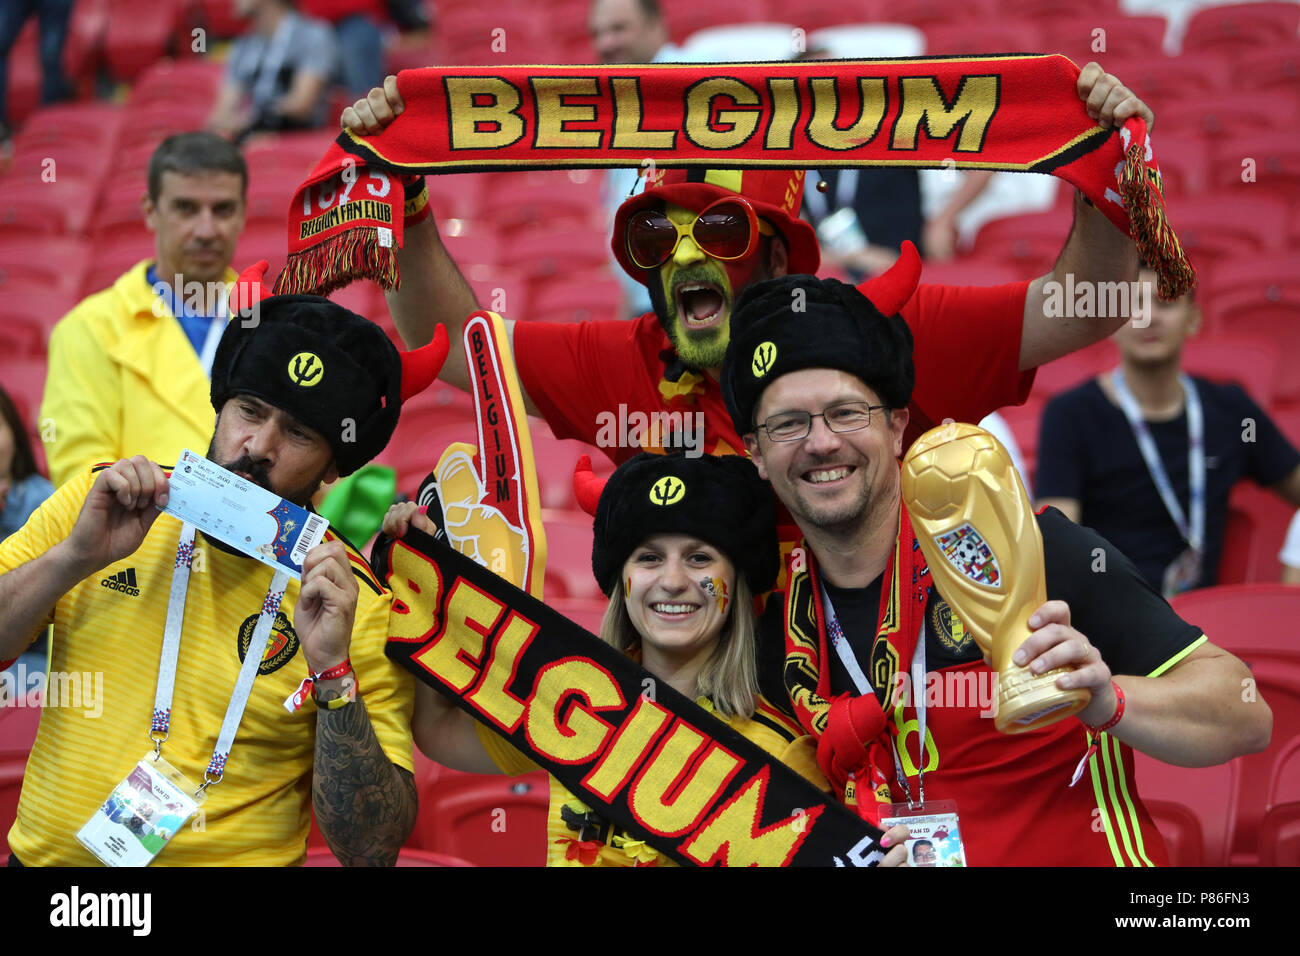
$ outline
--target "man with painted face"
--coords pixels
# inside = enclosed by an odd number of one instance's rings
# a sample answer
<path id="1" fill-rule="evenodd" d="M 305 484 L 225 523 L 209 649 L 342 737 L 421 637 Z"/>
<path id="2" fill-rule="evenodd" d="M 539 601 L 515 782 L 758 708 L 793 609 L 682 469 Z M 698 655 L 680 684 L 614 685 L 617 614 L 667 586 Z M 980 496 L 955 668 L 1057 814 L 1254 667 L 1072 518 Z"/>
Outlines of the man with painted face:
<path id="1" fill-rule="evenodd" d="M 630 322 L 508 323 L 528 412 L 544 416 L 557 436 L 597 444 L 618 464 L 638 452 L 641 434 L 607 428 L 611 416 L 678 414 L 667 422 L 704 422 L 703 437 L 682 428 L 677 443 L 713 454 L 743 453 L 743 446 L 726 413 L 718 385 L 719 366 L 727 344 L 731 304 L 753 282 L 790 273 L 815 273 L 821 261 L 814 231 L 797 217 L 805 180 L 802 170 L 653 170 L 643 191 L 622 204 L 611 244 L 624 270 L 648 287 L 657 311 Z M 1072 230 L 1052 272 L 1033 281 L 986 288 L 921 286 L 902 312 L 917 341 L 917 380 L 907 441 L 946 418 L 976 422 L 996 408 L 1025 400 L 1037 366 L 1110 335 L 1123 320 L 1069 319 L 1045 314 L 1044 284 L 1073 273 L 1073 282 L 1130 281 L 1137 278 L 1137 254 L 1132 242 L 1079 197 Z M 419 218 L 421 190 L 418 182 L 408 185 L 408 221 L 398 258 L 403 282 L 387 299 L 398 329 L 409 346 L 429 341 L 437 322 L 447 326 L 454 350 L 442 372 L 445 382 L 469 388 L 460 335 L 466 317 L 478 308 L 475 297 L 442 244 L 432 217 Z M 1091 63 L 1081 71 L 1076 90 L 1100 125 L 1111 128 L 1138 114 L 1153 124 L 1152 111 L 1112 75 Z M 342 124 L 358 134 L 373 134 L 388 125 L 405 106 L 393 76 L 342 113 Z"/>

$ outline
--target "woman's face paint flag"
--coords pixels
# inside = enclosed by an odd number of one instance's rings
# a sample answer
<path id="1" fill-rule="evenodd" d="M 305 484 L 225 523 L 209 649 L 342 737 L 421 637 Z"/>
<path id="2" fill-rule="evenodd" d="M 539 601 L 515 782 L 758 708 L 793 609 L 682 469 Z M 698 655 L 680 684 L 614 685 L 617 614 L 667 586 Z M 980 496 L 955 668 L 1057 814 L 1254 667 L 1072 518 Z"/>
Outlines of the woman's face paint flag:
<path id="1" fill-rule="evenodd" d="M 680 167 L 718 168 L 876 166 L 1009 170 L 1054 174 L 1082 191 L 1117 227 L 1129 234 L 1160 277 L 1160 296 L 1170 299 L 1193 287 L 1195 275 L 1166 219 L 1158 166 L 1142 120 L 1129 119 L 1121 130 L 1102 129 L 1088 114 L 1076 91 L 1079 69 L 1059 54 L 709 65 L 453 67 L 403 71 L 397 81 L 406 109 L 388 128 L 372 138 L 343 133 L 290 203 L 289 264 L 276 282 L 276 291 L 325 293 L 363 276 L 391 288 L 398 283 L 395 249 L 402 241 L 404 195 L 399 175 L 537 168 Z"/>

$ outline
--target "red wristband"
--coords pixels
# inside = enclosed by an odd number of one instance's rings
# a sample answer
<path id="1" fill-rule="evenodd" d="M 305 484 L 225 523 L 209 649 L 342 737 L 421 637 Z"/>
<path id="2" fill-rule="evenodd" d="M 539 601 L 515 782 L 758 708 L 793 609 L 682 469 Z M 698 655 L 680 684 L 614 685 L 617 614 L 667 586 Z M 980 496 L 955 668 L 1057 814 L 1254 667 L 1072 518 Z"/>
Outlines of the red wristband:
<path id="1" fill-rule="evenodd" d="M 1110 729 L 1119 723 L 1125 712 L 1126 699 L 1124 693 L 1117 683 L 1112 680 L 1112 687 L 1114 688 L 1117 698 L 1117 704 L 1115 712 L 1109 720 L 1103 725 L 1096 727 L 1089 727 L 1090 734 L 1094 736 L 1098 735 Z"/>
<path id="2" fill-rule="evenodd" d="M 352 666 L 350 662 L 350 658 L 345 658 L 345 660 L 339 664 L 324 671 L 315 674 L 311 674 L 309 679 L 313 682 L 327 680 L 336 679 L 345 675 L 352 670 Z"/>
<path id="3" fill-rule="evenodd" d="M 348 657 L 343 662 L 318 673 L 309 673 L 308 677 L 304 678 L 298 687 L 284 702 L 285 707 L 290 713 L 294 713 L 301 708 L 308 695 L 314 695 L 314 689 L 316 682 L 341 678 L 352 671 L 352 666 Z"/>

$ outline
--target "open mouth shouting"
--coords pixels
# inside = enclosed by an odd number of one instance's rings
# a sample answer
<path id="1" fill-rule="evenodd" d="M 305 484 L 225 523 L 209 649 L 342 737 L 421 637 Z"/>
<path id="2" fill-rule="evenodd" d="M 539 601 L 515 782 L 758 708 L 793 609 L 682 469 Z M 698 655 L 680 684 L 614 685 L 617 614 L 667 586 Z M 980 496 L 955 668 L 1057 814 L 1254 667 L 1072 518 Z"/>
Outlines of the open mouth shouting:
<path id="1" fill-rule="evenodd" d="M 688 331 L 702 331 L 714 328 L 720 324 L 726 314 L 726 297 L 721 287 L 713 282 L 696 280 L 683 282 L 677 285 L 674 291 L 675 303 L 678 315 L 683 327 Z"/>

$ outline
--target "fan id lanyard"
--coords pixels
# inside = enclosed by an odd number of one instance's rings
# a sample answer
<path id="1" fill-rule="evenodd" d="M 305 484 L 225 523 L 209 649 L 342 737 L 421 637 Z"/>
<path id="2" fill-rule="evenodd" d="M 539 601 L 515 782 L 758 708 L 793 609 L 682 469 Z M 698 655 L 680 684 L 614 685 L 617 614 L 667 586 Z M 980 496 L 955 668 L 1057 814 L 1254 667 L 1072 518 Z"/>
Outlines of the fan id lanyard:
<path id="1" fill-rule="evenodd" d="M 939 800 L 926 803 L 924 785 L 927 725 L 925 692 L 926 680 L 926 642 L 928 628 L 923 614 L 920 632 L 911 663 L 911 690 L 917 715 L 919 750 L 916 766 L 918 779 L 917 795 L 914 801 L 910 781 L 904 771 L 894 735 L 890 735 L 897 780 L 906 795 L 906 802 L 889 804 L 881 815 L 880 826 L 885 829 L 902 823 L 910 828 L 907 844 L 909 866 L 966 866 L 955 800 Z M 830 643 L 848 672 L 859 695 L 875 694 L 849 644 L 827 592 L 823 586 L 821 595 Z"/>
<path id="2" fill-rule="evenodd" d="M 202 783 L 197 786 L 163 758 L 161 750 L 170 733 L 171 710 L 187 593 L 194 551 L 195 526 L 186 521 L 182 526 L 172 578 L 153 710 L 148 735 L 153 745 L 76 835 L 83 846 L 109 867 L 147 866 L 195 813 L 206 798 L 206 790 L 221 781 L 233 743 L 262 661 L 261 650 L 265 647 L 290 577 L 288 571 L 277 568 L 265 597 L 242 664 Z"/>
<path id="3" fill-rule="evenodd" d="M 1189 507 L 1186 515 L 1174 490 L 1147 423 L 1143 418 L 1137 401 L 1127 386 L 1121 368 L 1112 373 L 1113 387 L 1121 409 L 1130 425 L 1149 473 L 1170 516 L 1188 547 L 1166 569 L 1163 579 L 1163 595 L 1168 598 L 1196 586 L 1201 576 L 1205 543 L 1207 466 L 1204 445 L 1204 423 L 1202 406 L 1194 382 L 1184 373 L 1178 377 L 1185 395 L 1188 433 Z"/>

